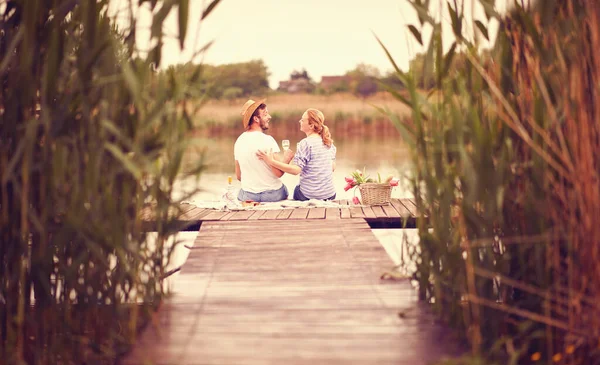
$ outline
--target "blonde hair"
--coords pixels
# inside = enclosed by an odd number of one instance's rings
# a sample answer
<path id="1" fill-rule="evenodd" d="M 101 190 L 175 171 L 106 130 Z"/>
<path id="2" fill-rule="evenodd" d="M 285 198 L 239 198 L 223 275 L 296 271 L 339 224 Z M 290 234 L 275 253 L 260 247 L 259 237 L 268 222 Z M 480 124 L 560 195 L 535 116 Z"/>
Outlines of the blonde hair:
<path id="1" fill-rule="evenodd" d="M 316 109 L 311 108 L 306 110 L 306 112 L 309 124 L 313 131 L 319 134 L 322 138 L 323 142 L 327 147 L 331 147 L 333 143 L 329 129 L 324 123 L 325 119 L 324 115 L 321 111 Z"/>

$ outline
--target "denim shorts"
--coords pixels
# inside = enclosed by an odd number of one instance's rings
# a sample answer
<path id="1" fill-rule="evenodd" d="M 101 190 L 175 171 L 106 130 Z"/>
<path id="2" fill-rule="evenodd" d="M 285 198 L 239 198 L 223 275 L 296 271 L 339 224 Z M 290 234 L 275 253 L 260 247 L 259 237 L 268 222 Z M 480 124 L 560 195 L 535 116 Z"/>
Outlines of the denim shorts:
<path id="1" fill-rule="evenodd" d="M 251 200 L 257 202 L 276 202 L 288 199 L 288 191 L 286 186 L 283 183 L 281 188 L 276 190 L 270 190 L 259 193 L 254 193 L 245 191 L 241 188 L 238 195 L 238 200 L 243 201 L 247 200 Z"/>
<path id="2" fill-rule="evenodd" d="M 301 186 L 297 185 L 294 190 L 293 200 L 304 201 L 306 201 L 311 200 L 303 194 L 300 189 L 300 187 Z M 326 199 L 320 199 L 323 200 L 334 200 L 336 196 L 335 192 L 333 196 Z"/>

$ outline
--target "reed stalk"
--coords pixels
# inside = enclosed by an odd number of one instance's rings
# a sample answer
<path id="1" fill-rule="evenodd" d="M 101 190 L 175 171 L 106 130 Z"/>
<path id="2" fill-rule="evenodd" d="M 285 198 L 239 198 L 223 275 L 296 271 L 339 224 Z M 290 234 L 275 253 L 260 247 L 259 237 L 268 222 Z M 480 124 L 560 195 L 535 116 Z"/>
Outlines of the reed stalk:
<path id="1" fill-rule="evenodd" d="M 420 239 L 415 254 L 420 295 L 443 320 L 461 330 L 472 346 L 474 353 L 498 359 L 505 363 L 531 363 L 591 364 L 599 361 L 598 342 L 600 317 L 597 308 L 600 277 L 599 256 L 600 226 L 594 223 L 600 204 L 599 164 L 596 157 L 600 154 L 599 84 L 600 60 L 593 50 L 600 46 L 600 8 L 592 0 L 517 2 L 506 14 L 500 15 L 492 0 L 476 1 L 486 13 L 478 18 L 465 12 L 461 1 L 446 1 L 437 6 L 429 1 L 410 0 L 420 21 L 410 29 L 416 40 L 427 47 L 425 66 L 419 73 L 402 71 L 396 67 L 397 75 L 409 92 L 407 97 L 388 87 L 390 92 L 413 110 L 410 119 L 389 115 L 412 150 L 414 170 L 413 190 L 418 209 L 430 218 L 418 222 Z M 500 25 L 493 49 L 483 52 L 478 40 L 490 37 L 493 21 Z M 456 40 L 446 53 L 442 45 L 444 28 L 439 19 L 450 19 L 449 30 Z M 415 79 L 430 78 L 434 88 L 425 98 L 417 93 Z M 433 29 L 430 40 L 424 40 L 423 28 Z M 475 29 L 478 36 L 473 38 L 466 29 Z M 382 46 L 394 65 L 393 56 Z"/>

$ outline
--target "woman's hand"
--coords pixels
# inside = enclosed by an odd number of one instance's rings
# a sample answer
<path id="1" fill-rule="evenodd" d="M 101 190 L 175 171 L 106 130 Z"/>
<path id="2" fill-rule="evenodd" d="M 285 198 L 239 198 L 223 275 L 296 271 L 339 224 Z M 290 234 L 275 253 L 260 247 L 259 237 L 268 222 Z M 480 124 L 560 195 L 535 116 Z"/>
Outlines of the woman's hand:
<path id="1" fill-rule="evenodd" d="M 266 151 L 259 150 L 256 153 L 257 157 L 261 160 L 265 161 L 267 164 L 272 165 L 274 160 L 273 154 L 270 150 L 269 153 L 264 152 Z"/>
<path id="2" fill-rule="evenodd" d="M 284 151 L 283 158 L 283 162 L 285 163 L 289 163 L 293 158 L 295 154 L 295 152 L 290 149 L 288 149 Z"/>

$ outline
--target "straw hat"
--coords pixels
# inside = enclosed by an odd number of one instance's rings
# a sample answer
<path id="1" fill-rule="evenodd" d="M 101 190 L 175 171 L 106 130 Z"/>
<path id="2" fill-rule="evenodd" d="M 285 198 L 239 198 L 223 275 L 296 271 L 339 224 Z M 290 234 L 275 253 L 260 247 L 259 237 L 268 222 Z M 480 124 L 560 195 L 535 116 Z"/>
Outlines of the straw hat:
<path id="1" fill-rule="evenodd" d="M 245 130 L 248 126 L 250 119 L 250 118 L 257 108 L 262 104 L 266 102 L 266 99 L 263 99 L 256 101 L 249 99 L 243 106 L 241 113 L 243 117 L 242 122 Z"/>

